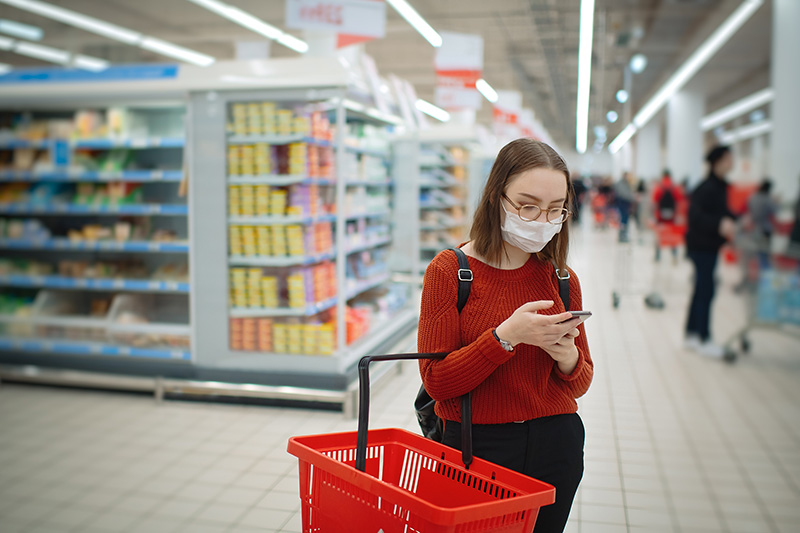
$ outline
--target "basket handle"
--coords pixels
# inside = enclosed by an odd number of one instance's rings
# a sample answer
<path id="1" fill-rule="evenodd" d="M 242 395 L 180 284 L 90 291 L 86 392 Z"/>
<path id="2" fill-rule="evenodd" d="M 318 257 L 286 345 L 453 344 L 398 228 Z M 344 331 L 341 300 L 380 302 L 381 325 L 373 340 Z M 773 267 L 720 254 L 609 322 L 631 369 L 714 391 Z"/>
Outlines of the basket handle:
<path id="1" fill-rule="evenodd" d="M 410 353 L 366 356 L 361 358 L 358 365 L 359 388 L 358 424 L 355 468 L 360 471 L 365 471 L 369 416 L 370 387 L 369 364 L 374 361 L 387 361 L 433 359 L 444 359 L 449 352 L 440 352 L 438 353 Z M 471 392 L 462 396 L 462 460 L 467 470 L 473 461 L 472 446 L 472 427 Z"/>

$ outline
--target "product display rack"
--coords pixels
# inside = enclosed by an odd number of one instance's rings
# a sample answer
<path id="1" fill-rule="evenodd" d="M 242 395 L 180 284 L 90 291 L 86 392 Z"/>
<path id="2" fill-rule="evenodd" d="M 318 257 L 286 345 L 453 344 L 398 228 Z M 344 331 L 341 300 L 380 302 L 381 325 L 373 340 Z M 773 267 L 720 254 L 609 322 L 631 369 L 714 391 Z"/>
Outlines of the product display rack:
<path id="1" fill-rule="evenodd" d="M 24 136 L 54 122 L 71 121 L 74 137 L 54 137 L 34 140 L 18 137 L 6 130 L 0 136 L 0 249 L 4 258 L 0 275 L 0 297 L 13 303 L 11 308 L 0 312 L 0 358 L 5 352 L 56 356 L 131 357 L 140 361 L 148 358 L 191 361 L 189 311 L 190 282 L 186 276 L 165 276 L 167 265 L 189 266 L 188 205 L 178 192 L 186 178 L 183 168 L 183 104 L 114 110 L 87 100 L 54 110 L 49 105 L 38 111 L 34 102 L 19 126 Z M 105 137 L 79 136 L 86 112 L 97 122 L 93 127 L 108 127 L 110 114 L 121 113 L 139 130 L 128 135 L 124 130 Z M 133 238 L 129 231 L 139 226 L 180 236 L 169 240 Z M 103 272 L 115 264 L 124 265 L 134 262 L 152 275 L 127 277 L 124 270 Z M 164 124 L 182 136 L 141 135 L 142 128 L 165 128 Z M 15 269 L 41 269 L 46 265 L 65 272 L 20 272 Z M 155 320 L 160 305 L 171 311 Z M 118 168 L 90 168 L 94 163 Z M 130 199 L 112 195 L 131 194 Z"/>

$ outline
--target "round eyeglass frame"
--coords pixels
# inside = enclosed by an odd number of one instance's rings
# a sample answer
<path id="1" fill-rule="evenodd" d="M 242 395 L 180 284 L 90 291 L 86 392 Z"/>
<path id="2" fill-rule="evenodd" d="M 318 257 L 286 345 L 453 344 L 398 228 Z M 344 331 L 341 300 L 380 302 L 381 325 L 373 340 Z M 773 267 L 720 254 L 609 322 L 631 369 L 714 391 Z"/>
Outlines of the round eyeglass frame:
<path id="1" fill-rule="evenodd" d="M 501 196 L 510 203 L 513 208 L 517 210 L 517 213 L 520 219 L 525 222 L 532 222 L 539 218 L 543 210 L 537 205 L 533 204 L 524 204 L 519 206 L 504 194 Z M 571 214 L 568 208 L 563 207 L 561 208 L 556 208 L 544 210 L 547 223 L 554 224 L 559 224 L 565 222 Z M 530 219 L 522 216 L 521 210 L 525 208 L 533 208 L 537 209 L 536 216 Z M 563 214 L 563 220 L 554 222 L 549 219 L 551 215 L 555 210 Z"/>

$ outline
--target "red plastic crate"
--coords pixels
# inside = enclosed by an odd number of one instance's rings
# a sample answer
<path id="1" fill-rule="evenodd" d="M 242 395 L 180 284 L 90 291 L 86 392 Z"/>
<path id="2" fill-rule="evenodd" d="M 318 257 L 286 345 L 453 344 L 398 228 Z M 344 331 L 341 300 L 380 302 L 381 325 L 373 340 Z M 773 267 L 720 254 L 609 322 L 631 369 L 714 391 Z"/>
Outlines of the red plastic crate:
<path id="1" fill-rule="evenodd" d="M 477 458 L 468 470 L 463 466 L 461 452 L 401 429 L 377 429 L 368 432 L 366 471 L 362 472 L 355 468 L 357 432 L 292 437 L 289 441 L 288 451 L 299 458 L 300 490 L 304 533 L 382 533 L 532 532 L 540 507 L 554 503 L 555 489 L 551 485 Z"/>

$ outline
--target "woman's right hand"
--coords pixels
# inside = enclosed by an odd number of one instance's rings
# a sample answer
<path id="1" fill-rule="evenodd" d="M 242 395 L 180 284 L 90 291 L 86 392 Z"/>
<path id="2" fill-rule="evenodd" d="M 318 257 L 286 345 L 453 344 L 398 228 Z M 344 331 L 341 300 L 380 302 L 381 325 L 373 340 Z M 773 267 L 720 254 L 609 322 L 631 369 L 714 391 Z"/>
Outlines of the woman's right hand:
<path id="1" fill-rule="evenodd" d="M 572 318 L 571 313 L 567 312 L 555 315 L 547 315 L 539 314 L 538 311 L 548 309 L 554 305 L 553 301 L 542 301 L 528 302 L 515 310 L 513 314 L 496 328 L 496 333 L 499 338 L 507 341 L 515 346 L 521 343 L 541 347 L 548 347 L 558 342 L 567 333 L 577 327 L 580 322 L 580 318 Z"/>

